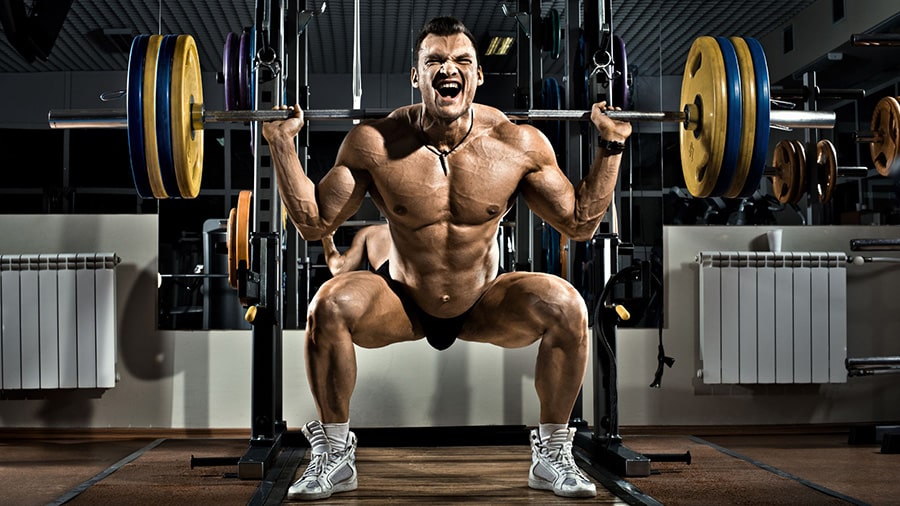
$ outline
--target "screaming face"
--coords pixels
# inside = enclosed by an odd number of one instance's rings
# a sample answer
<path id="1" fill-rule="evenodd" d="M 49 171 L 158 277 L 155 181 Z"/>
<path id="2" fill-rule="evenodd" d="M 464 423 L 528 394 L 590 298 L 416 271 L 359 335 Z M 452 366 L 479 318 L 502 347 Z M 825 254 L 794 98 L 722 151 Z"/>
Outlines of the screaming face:
<path id="1" fill-rule="evenodd" d="M 470 40 L 464 34 L 456 34 L 448 36 L 437 36 L 431 33 L 423 41 L 420 48 L 417 65 L 411 72 L 411 79 L 414 87 L 419 88 L 427 111 L 434 116 L 445 120 L 452 121 L 467 113 L 474 99 L 476 88 L 483 83 L 482 69 L 478 66 L 476 52 Z"/>

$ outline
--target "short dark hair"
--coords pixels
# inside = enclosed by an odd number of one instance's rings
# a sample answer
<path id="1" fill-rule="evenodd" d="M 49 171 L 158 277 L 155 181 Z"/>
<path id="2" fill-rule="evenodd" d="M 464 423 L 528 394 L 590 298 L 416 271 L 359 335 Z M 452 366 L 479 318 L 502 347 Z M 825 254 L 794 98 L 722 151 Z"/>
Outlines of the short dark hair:
<path id="1" fill-rule="evenodd" d="M 427 36 L 432 34 L 438 36 L 448 36 L 461 33 L 465 35 L 471 42 L 475 50 L 476 58 L 478 53 L 478 45 L 474 36 L 471 32 L 461 21 L 454 17 L 446 16 L 442 16 L 433 18 L 424 25 L 417 37 L 415 47 L 415 55 L 416 61 L 414 65 L 418 63 L 418 57 L 422 43 Z"/>

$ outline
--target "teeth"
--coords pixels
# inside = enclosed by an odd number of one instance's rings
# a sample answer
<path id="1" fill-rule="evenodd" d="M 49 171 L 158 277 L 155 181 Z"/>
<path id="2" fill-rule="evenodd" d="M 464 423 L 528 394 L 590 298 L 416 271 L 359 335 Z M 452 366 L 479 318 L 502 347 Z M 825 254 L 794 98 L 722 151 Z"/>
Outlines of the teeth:
<path id="1" fill-rule="evenodd" d="M 442 83 L 440 86 L 441 89 L 456 89 L 460 88 L 458 83 L 453 83 L 449 82 L 447 83 Z"/>

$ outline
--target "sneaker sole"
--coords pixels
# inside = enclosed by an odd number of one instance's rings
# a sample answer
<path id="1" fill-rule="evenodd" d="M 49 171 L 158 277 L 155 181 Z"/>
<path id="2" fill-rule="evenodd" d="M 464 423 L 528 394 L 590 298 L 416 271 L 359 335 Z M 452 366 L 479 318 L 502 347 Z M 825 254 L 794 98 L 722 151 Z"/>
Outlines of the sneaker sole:
<path id="1" fill-rule="evenodd" d="M 291 493 L 287 494 L 286 499 L 291 500 L 314 500 L 327 499 L 336 493 L 347 492 L 355 490 L 358 488 L 358 482 L 356 478 L 349 481 L 341 483 L 333 487 L 332 489 L 315 494 Z"/>
<path id="2" fill-rule="evenodd" d="M 529 478 L 528 484 L 531 489 L 552 491 L 556 496 L 571 498 L 585 498 L 596 497 L 596 490 L 578 490 L 568 491 L 558 490 L 553 487 L 553 484 L 543 480 Z"/>

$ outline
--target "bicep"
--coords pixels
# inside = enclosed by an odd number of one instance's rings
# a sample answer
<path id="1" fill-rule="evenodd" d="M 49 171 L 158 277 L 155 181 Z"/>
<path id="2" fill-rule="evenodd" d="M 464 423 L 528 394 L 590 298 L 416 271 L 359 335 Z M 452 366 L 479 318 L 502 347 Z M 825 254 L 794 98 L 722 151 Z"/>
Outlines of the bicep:
<path id="1" fill-rule="evenodd" d="M 568 177 L 564 174 L 556 162 L 556 157 L 550 144 L 544 136 L 538 132 L 529 140 L 530 150 L 529 162 L 532 167 L 523 178 L 520 188 L 520 192 L 531 210 L 539 216 L 552 224 L 559 223 L 571 215 L 574 204 L 574 188 Z"/>
<path id="2" fill-rule="evenodd" d="M 356 213 L 365 197 L 371 178 L 366 170 L 354 170 L 339 161 L 319 182 L 316 186 L 317 196 L 321 214 L 328 226 L 329 231 L 333 231 L 338 226 Z"/>

